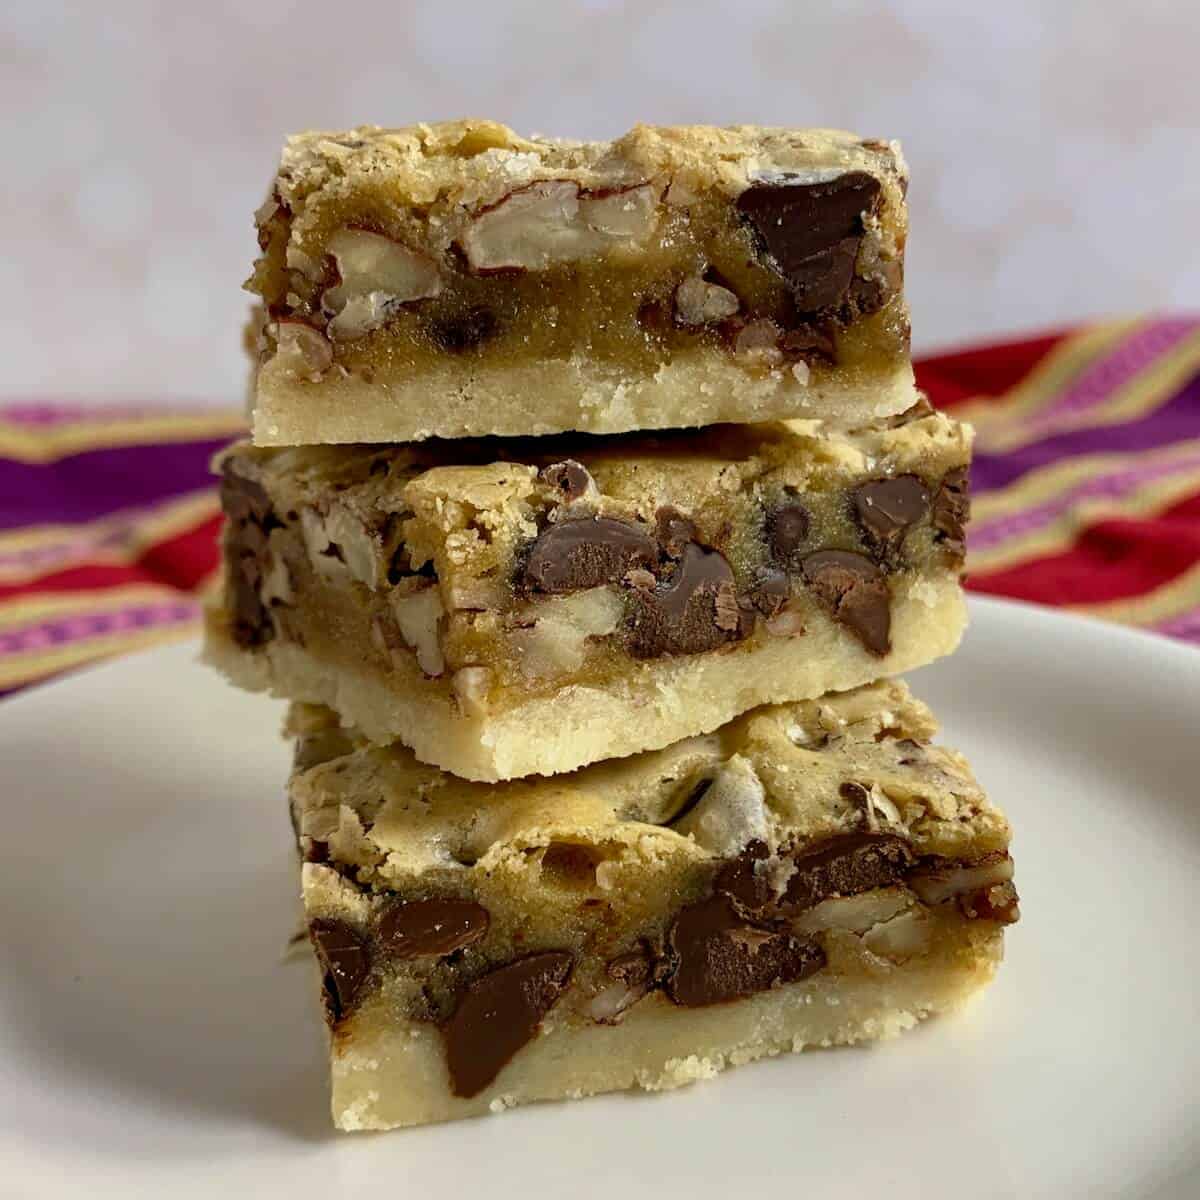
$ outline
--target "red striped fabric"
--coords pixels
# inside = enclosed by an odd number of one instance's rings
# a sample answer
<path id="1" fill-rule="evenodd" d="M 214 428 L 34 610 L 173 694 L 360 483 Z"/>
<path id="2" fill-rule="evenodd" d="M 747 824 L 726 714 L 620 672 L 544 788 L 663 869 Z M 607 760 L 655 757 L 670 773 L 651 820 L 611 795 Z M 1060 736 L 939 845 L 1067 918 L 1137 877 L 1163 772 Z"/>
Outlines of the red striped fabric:
<path id="1" fill-rule="evenodd" d="M 980 592 L 1067 607 L 1143 627 L 1200 644 L 1200 320 L 1172 317 L 1125 321 L 942 354 L 917 362 L 917 379 L 935 403 L 974 423 L 977 431 L 968 587 Z M 112 406 L 96 409 L 39 402 L 0 409 L 0 693 L 99 658 L 195 633 L 203 590 L 215 579 L 220 518 L 208 463 L 216 448 L 242 431 L 241 417 L 227 412 Z"/>

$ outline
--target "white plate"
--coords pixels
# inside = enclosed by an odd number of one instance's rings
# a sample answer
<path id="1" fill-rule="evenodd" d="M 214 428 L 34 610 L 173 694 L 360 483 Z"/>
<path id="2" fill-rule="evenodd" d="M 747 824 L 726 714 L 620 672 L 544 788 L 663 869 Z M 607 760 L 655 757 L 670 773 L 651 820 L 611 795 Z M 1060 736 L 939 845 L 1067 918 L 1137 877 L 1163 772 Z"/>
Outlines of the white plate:
<path id="1" fill-rule="evenodd" d="M 323 1047 L 308 965 L 280 955 L 295 920 L 296 882 L 282 792 L 287 763 L 276 704 L 229 690 L 182 646 L 123 660 L 0 705 L 0 1196 L 332 1198 L 373 1194 L 499 1198 L 788 1195 L 980 1200 L 992 1197 L 1200 1196 L 1200 802 L 1200 654 L 1164 640 L 1024 607 L 980 601 L 961 654 L 918 675 L 916 689 L 945 720 L 945 740 L 962 748 L 1013 820 L 1024 921 L 1010 932 L 1008 961 L 991 991 L 967 1011 L 880 1047 L 773 1059 L 681 1092 L 541 1106 L 454 1125 L 382 1135 L 334 1136 L 326 1116 Z"/>

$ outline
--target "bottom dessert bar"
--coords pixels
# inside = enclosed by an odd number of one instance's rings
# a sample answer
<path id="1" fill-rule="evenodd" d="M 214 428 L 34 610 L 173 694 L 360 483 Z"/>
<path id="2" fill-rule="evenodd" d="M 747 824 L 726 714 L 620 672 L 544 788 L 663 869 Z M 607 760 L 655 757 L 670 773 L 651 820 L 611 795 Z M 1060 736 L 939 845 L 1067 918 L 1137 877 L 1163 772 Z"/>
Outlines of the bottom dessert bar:
<path id="1" fill-rule="evenodd" d="M 419 762 L 404 748 L 369 746 L 322 708 L 294 706 L 288 726 L 297 739 L 290 801 L 301 850 L 305 913 L 321 976 L 331 1041 L 333 1117 L 344 1130 L 380 1129 L 460 1118 L 524 1103 L 629 1088 L 663 1089 L 711 1076 L 722 1068 L 780 1052 L 885 1038 L 961 1003 L 990 980 L 1002 956 L 1003 928 L 1018 917 L 1007 821 L 987 800 L 960 754 L 928 744 L 937 727 L 929 711 L 896 681 L 816 700 L 756 709 L 712 734 L 567 775 L 488 785 L 465 781 Z"/>

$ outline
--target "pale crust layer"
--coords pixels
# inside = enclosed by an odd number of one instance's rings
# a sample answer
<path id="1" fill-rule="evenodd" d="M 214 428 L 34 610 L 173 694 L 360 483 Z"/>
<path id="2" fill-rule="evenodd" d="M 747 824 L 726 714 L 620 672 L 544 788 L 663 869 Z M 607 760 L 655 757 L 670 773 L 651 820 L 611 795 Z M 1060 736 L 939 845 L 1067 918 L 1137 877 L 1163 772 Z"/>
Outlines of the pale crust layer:
<path id="1" fill-rule="evenodd" d="M 515 702 L 496 714 L 467 714 L 445 689 L 436 692 L 422 680 L 405 689 L 380 669 L 323 663 L 295 644 L 274 640 L 250 656 L 231 642 L 224 614 L 211 610 L 207 616 L 205 657 L 238 686 L 290 699 L 327 705 L 375 742 L 404 741 L 419 758 L 469 779 L 488 781 L 569 771 L 587 763 L 662 747 L 685 737 L 713 730 L 744 711 L 762 704 L 805 699 L 909 671 L 954 651 L 966 625 L 966 608 L 957 574 L 947 571 L 929 578 L 896 579 L 892 600 L 892 652 L 881 659 L 869 653 L 851 634 L 831 619 L 816 614 L 804 636 L 773 640 L 763 645 L 737 644 L 721 652 L 632 664 L 629 675 L 602 690 L 573 687 L 556 695 Z"/>
<path id="2" fill-rule="evenodd" d="M 257 395 L 252 407 L 253 437 L 258 446 L 365 443 L 465 437 L 543 435 L 572 430 L 593 434 L 705 426 L 720 423 L 758 423 L 787 418 L 822 419 L 834 426 L 855 427 L 904 412 L 918 400 L 911 366 L 907 360 L 880 366 L 812 366 L 801 381 L 791 368 L 762 369 L 738 364 L 721 351 L 699 348 L 678 353 L 671 362 L 651 370 L 618 372 L 585 358 L 507 365 L 450 363 L 415 376 L 403 366 L 374 368 L 370 381 L 355 373 L 311 383 L 269 359 L 257 373 Z"/>
<path id="3" fill-rule="evenodd" d="M 384 1014 L 363 1011 L 351 1037 L 334 1039 L 332 1062 L 332 1114 L 340 1130 L 377 1130 L 456 1119 L 541 1100 L 572 1098 L 637 1087 L 659 1091 L 710 1078 L 725 1068 L 783 1053 L 892 1038 L 924 1019 L 959 1007 L 990 982 L 1003 954 L 1003 932 L 993 925 L 961 923 L 936 954 L 892 968 L 883 979 L 847 978 L 820 975 L 730 1004 L 688 1010 L 675 1007 L 661 997 L 651 997 L 632 1009 L 619 1026 L 570 1027 L 548 1018 L 539 1034 L 484 1092 L 467 1100 L 449 1093 L 442 1049 L 436 1029 L 415 1023 L 390 1024 Z"/>

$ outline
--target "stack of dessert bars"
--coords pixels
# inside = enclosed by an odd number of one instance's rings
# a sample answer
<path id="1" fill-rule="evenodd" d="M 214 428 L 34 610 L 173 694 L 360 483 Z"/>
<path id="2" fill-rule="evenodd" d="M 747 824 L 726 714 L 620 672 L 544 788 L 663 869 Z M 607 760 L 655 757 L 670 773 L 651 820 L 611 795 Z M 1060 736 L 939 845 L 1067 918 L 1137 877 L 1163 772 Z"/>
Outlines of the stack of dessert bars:
<path id="1" fill-rule="evenodd" d="M 963 562 L 971 431 L 928 405 L 914 388 L 902 278 L 907 173 L 898 145 L 822 130 L 639 127 L 611 144 L 528 139 L 488 121 L 293 137 L 258 221 L 253 439 L 222 454 L 225 587 L 207 622 L 207 657 L 237 685 L 287 698 L 295 755 L 289 793 L 306 916 L 330 1031 L 334 1120 L 343 1130 L 399 1127 L 621 1088 L 669 1088 L 769 1054 L 891 1036 L 962 1001 L 991 979 L 1016 910 L 1008 825 L 957 753 L 931 744 L 935 719 L 895 676 L 953 651 L 964 629 Z"/>

